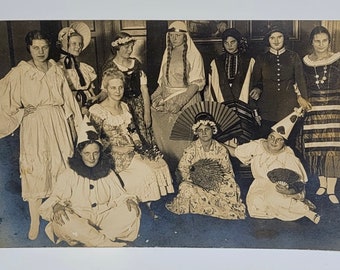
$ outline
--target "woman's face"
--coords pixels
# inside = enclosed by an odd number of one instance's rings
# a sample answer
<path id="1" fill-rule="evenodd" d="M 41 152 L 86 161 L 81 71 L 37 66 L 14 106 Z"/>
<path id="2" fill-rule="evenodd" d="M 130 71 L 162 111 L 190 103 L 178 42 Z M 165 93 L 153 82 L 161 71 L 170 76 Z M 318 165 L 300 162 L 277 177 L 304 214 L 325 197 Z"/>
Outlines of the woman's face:
<path id="1" fill-rule="evenodd" d="M 285 145 L 285 141 L 283 137 L 279 134 L 275 132 L 273 132 L 268 136 L 267 140 L 268 144 L 268 147 L 270 151 L 276 153 L 274 152 L 279 152 Z"/>
<path id="2" fill-rule="evenodd" d="M 71 36 L 69 40 L 68 51 L 71 55 L 78 56 L 81 52 L 83 48 L 83 40 L 81 36 Z"/>
<path id="3" fill-rule="evenodd" d="M 169 35 L 170 40 L 171 44 L 173 47 L 177 47 L 181 46 L 184 42 L 184 39 L 185 33 L 179 32 L 170 32 Z"/>
<path id="4" fill-rule="evenodd" d="M 199 139 L 203 142 L 207 142 L 211 141 L 213 134 L 212 128 L 209 125 L 205 125 L 201 124 L 197 129 L 197 135 Z"/>
<path id="5" fill-rule="evenodd" d="M 321 33 L 314 35 L 314 37 L 312 43 L 313 48 L 315 52 L 320 53 L 327 52 L 329 47 L 330 41 L 327 34 L 323 33 Z"/>
<path id="6" fill-rule="evenodd" d="M 49 45 L 47 40 L 41 39 L 35 39 L 33 40 L 32 41 L 32 45 L 29 46 L 30 53 L 32 57 L 34 62 L 44 62 L 47 60 L 49 53 Z"/>
<path id="7" fill-rule="evenodd" d="M 124 92 L 124 84 L 122 80 L 120 79 L 118 79 L 114 78 L 116 79 L 112 79 L 108 82 L 108 86 L 107 88 L 108 92 L 108 96 L 113 100 L 119 101 L 122 99 Z"/>
<path id="8" fill-rule="evenodd" d="M 226 51 L 231 54 L 236 53 L 238 49 L 238 43 L 236 39 L 234 37 L 228 36 L 226 40 L 225 40 L 223 44 Z"/>
<path id="9" fill-rule="evenodd" d="M 283 48 L 284 44 L 284 35 L 280 32 L 273 32 L 269 37 L 269 43 L 271 48 L 275 50 L 279 50 Z"/>
<path id="10" fill-rule="evenodd" d="M 89 167 L 93 167 L 96 166 L 99 160 L 100 156 L 100 148 L 98 144 L 96 143 L 92 143 L 87 145 L 86 145 L 83 149 L 80 154 L 85 165 Z"/>
<path id="11" fill-rule="evenodd" d="M 135 42 L 131 42 L 121 45 L 120 46 L 117 52 L 117 56 L 118 55 L 123 58 L 127 59 L 130 58 L 131 55 L 133 51 L 134 43 Z"/>

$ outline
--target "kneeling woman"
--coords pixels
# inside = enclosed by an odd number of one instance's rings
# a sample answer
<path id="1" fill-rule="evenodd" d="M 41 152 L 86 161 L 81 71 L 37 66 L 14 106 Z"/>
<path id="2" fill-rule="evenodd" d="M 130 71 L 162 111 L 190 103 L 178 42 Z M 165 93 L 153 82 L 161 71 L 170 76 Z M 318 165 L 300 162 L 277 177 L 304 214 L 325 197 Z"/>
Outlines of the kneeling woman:
<path id="1" fill-rule="evenodd" d="M 195 123 L 192 128 L 194 133 L 198 138 L 187 147 L 179 163 L 178 170 L 183 182 L 179 185 L 179 193 L 172 202 L 167 204 L 166 208 L 170 211 L 176 214 L 184 214 L 188 213 L 206 215 L 224 219 L 245 219 L 245 207 L 240 198 L 240 190 L 234 178 L 234 174 L 230 160 L 228 150 L 221 144 L 212 138 L 217 132 L 217 127 L 213 117 L 209 114 L 204 112 L 198 114 L 195 118 Z"/>
<path id="2" fill-rule="evenodd" d="M 110 157 L 102 155 L 102 145 L 94 128 L 89 125 L 89 120 L 84 119 L 82 131 L 87 130 L 86 133 L 79 132 L 78 137 L 78 142 L 74 156 L 69 159 L 70 168 L 60 175 L 52 194 L 40 207 L 40 212 L 43 218 L 50 221 L 45 230 L 50 239 L 55 242 L 66 241 L 70 246 L 78 245 L 82 245 L 90 247 L 106 247 L 125 246 L 127 241 L 132 241 L 136 239 L 138 234 L 140 223 L 140 210 L 138 206 L 136 197 L 132 195 L 128 195 L 122 187 L 116 174 L 111 170 L 112 162 Z M 57 235 L 57 241 L 53 237 Z"/>

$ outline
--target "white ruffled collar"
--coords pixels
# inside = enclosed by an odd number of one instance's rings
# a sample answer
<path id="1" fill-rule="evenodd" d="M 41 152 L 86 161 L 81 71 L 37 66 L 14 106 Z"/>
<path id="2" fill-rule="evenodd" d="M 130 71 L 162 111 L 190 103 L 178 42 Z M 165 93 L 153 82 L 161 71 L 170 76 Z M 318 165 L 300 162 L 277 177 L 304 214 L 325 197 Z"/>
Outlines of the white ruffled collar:
<path id="1" fill-rule="evenodd" d="M 314 67 L 317 66 L 322 66 L 329 65 L 340 59 L 340 52 L 336 52 L 338 53 L 335 53 L 330 57 L 329 58 L 315 61 L 312 61 L 309 57 L 309 55 L 304 56 L 303 58 L 303 62 L 308 66 Z"/>

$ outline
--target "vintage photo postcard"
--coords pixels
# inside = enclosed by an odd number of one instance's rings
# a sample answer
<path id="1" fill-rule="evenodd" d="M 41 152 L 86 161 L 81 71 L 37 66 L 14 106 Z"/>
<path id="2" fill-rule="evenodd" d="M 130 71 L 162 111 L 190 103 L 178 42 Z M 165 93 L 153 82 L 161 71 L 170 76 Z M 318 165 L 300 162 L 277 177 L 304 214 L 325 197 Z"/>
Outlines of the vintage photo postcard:
<path id="1" fill-rule="evenodd" d="M 308 256 L 340 252 L 340 185 L 338 181 L 340 172 L 340 20 L 319 16 L 314 19 L 299 17 L 285 19 L 223 16 L 165 17 L 154 16 L 117 18 L 66 17 L 0 18 L 0 180 L 0 247 L 2 251 L 17 250 L 25 257 L 35 252 L 81 252 L 79 260 L 94 253 L 101 257 L 110 254 L 128 261 L 134 257 L 151 258 L 158 252 L 158 264 L 164 254 L 192 252 L 187 256 L 194 260 L 205 256 L 230 257 L 242 261 L 242 253 L 232 254 L 234 250 L 248 252 L 250 257 L 272 251 L 284 251 L 276 254 L 279 261 L 296 252 L 309 251 Z M 298 265 L 301 258 L 292 257 Z"/>

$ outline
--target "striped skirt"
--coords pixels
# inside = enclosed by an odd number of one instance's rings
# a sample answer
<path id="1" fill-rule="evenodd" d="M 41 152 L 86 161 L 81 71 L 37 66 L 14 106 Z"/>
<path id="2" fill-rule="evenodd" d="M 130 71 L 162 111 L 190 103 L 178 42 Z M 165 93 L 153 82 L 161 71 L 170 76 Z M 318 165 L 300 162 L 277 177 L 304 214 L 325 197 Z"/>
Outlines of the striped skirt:
<path id="1" fill-rule="evenodd" d="M 303 133 L 304 156 L 309 165 L 310 171 L 311 173 L 328 177 L 340 177 L 340 90 L 320 90 L 318 91 L 312 91 L 310 101 L 313 105 L 312 110 L 307 113 L 304 120 Z"/>

